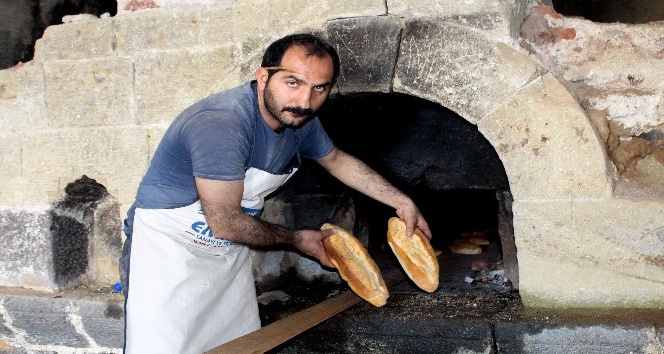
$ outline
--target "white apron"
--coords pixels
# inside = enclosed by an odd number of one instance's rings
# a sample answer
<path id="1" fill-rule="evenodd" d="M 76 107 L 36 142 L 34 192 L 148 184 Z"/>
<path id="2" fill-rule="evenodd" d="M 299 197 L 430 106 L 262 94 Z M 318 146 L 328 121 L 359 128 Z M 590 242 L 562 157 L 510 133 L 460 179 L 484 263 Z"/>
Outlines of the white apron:
<path id="1" fill-rule="evenodd" d="M 126 309 L 125 354 L 145 354 L 149 353 L 198 354 L 260 328 L 260 322 L 249 248 L 232 242 L 214 237 L 207 224 L 198 201 L 188 206 L 174 209 L 136 209 L 134 218 Z M 249 169 L 244 182 L 245 186 L 241 207 L 250 215 L 258 216 L 263 206 L 264 197 L 285 183 L 296 172 L 280 175 L 274 175 L 254 169 Z"/>

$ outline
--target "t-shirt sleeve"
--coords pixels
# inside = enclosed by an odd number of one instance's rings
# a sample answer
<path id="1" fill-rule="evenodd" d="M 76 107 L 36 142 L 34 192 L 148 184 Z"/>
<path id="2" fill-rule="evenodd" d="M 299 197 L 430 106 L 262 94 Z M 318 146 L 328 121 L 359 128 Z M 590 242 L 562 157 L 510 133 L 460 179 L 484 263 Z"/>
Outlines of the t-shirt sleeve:
<path id="1" fill-rule="evenodd" d="M 323 127 L 318 117 L 314 117 L 311 121 L 307 123 L 305 133 L 299 138 L 301 139 L 299 148 L 301 156 L 306 158 L 317 159 L 327 156 L 331 152 L 334 147 L 334 143 L 329 137 Z"/>
<path id="2" fill-rule="evenodd" d="M 251 144 L 249 140 L 247 130 L 239 119 L 234 118 L 229 112 L 221 111 L 204 111 L 193 116 L 183 125 L 181 140 L 191 159 L 193 176 L 201 178 L 219 180 L 233 180 L 244 179 L 245 173 L 245 164 L 250 153 Z"/>

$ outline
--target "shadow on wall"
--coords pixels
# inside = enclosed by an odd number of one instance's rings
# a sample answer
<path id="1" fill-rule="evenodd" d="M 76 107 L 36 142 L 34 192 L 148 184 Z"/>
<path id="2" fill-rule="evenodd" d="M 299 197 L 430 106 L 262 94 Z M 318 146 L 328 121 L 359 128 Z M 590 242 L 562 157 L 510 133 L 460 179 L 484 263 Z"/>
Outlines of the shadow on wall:
<path id="1" fill-rule="evenodd" d="M 664 1 L 660 0 L 552 0 L 553 7 L 557 12 L 566 16 L 577 17 L 581 17 L 594 22 L 608 23 L 617 22 L 632 24 L 639 24 L 664 20 Z"/>
<path id="2" fill-rule="evenodd" d="M 47 26 L 61 24 L 63 16 L 81 14 L 89 14 L 100 16 L 107 13 L 111 16 L 115 16 L 117 12 L 117 0 L 12 0 L 0 2 L 0 69 L 10 68 L 19 63 L 32 60 L 34 53 L 34 44 L 41 37 Z"/>

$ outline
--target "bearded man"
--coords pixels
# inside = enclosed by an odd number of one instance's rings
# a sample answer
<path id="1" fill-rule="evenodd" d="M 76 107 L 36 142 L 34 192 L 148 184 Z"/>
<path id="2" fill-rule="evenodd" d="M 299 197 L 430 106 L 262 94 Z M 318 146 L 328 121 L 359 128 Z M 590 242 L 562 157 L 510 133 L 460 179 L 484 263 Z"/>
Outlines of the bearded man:
<path id="1" fill-rule="evenodd" d="M 159 353 L 200 353 L 261 328 L 250 256 L 251 247 L 285 245 L 316 259 L 325 267 L 333 268 L 321 241 L 332 234 L 333 230 L 294 230 L 259 219 L 265 197 L 279 188 L 296 172 L 302 158 L 313 159 L 333 176 L 348 186 L 394 208 L 397 215 L 406 221 L 409 235 L 418 227 L 431 237 L 428 225 L 412 199 L 396 188 L 366 164 L 336 147 L 315 114 L 328 97 L 340 70 L 339 58 L 334 48 L 320 38 L 309 34 L 295 34 L 278 39 L 267 48 L 260 68 L 256 69 L 256 79 L 229 90 L 211 95 L 185 109 L 167 129 L 139 186 L 135 201 L 128 211 L 124 230 L 127 236 L 121 263 L 126 300 L 125 311 L 125 354 Z"/>

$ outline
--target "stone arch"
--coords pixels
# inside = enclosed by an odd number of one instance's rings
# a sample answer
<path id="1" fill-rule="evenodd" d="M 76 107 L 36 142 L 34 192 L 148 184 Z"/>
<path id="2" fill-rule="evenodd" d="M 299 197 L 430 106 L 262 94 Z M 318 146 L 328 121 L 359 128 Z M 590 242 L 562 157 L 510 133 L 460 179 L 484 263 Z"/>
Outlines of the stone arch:
<path id="1" fill-rule="evenodd" d="M 340 92 L 376 91 L 385 92 L 394 91 L 427 99 L 445 106 L 475 125 L 495 148 L 504 164 L 515 201 L 526 200 L 590 198 L 606 198 L 612 194 L 612 172 L 602 144 L 582 109 L 570 93 L 538 63 L 503 43 L 489 39 L 475 30 L 455 24 L 427 19 L 405 20 L 382 16 L 331 21 L 327 29 L 330 40 L 336 45 L 345 64 L 340 77 L 339 88 Z"/>
<path id="2" fill-rule="evenodd" d="M 614 180 L 612 168 L 600 139 L 580 105 L 561 83 L 536 61 L 513 48 L 472 28 L 439 20 L 422 18 L 404 19 L 385 16 L 336 20 L 329 22 L 326 30 L 329 39 L 338 48 L 343 63 L 338 87 L 339 93 L 371 92 L 398 92 L 426 99 L 448 108 L 476 126 L 495 149 L 506 171 L 512 196 L 513 243 L 518 263 L 519 291 L 525 306 L 546 307 L 565 302 L 586 305 L 586 301 L 610 302 L 615 299 L 576 299 L 573 285 L 563 298 L 550 286 L 564 286 L 564 277 L 543 282 L 541 277 L 560 257 L 559 252 L 576 248 L 576 239 L 595 238 L 577 224 L 564 229 L 570 236 L 562 243 L 556 240 L 561 216 L 548 210 L 550 205 L 568 205 L 571 211 L 573 206 L 591 200 L 606 202 L 612 197 Z M 573 259 L 559 263 L 570 270 L 585 267 Z M 565 217 L 574 217 L 570 210 Z"/>

